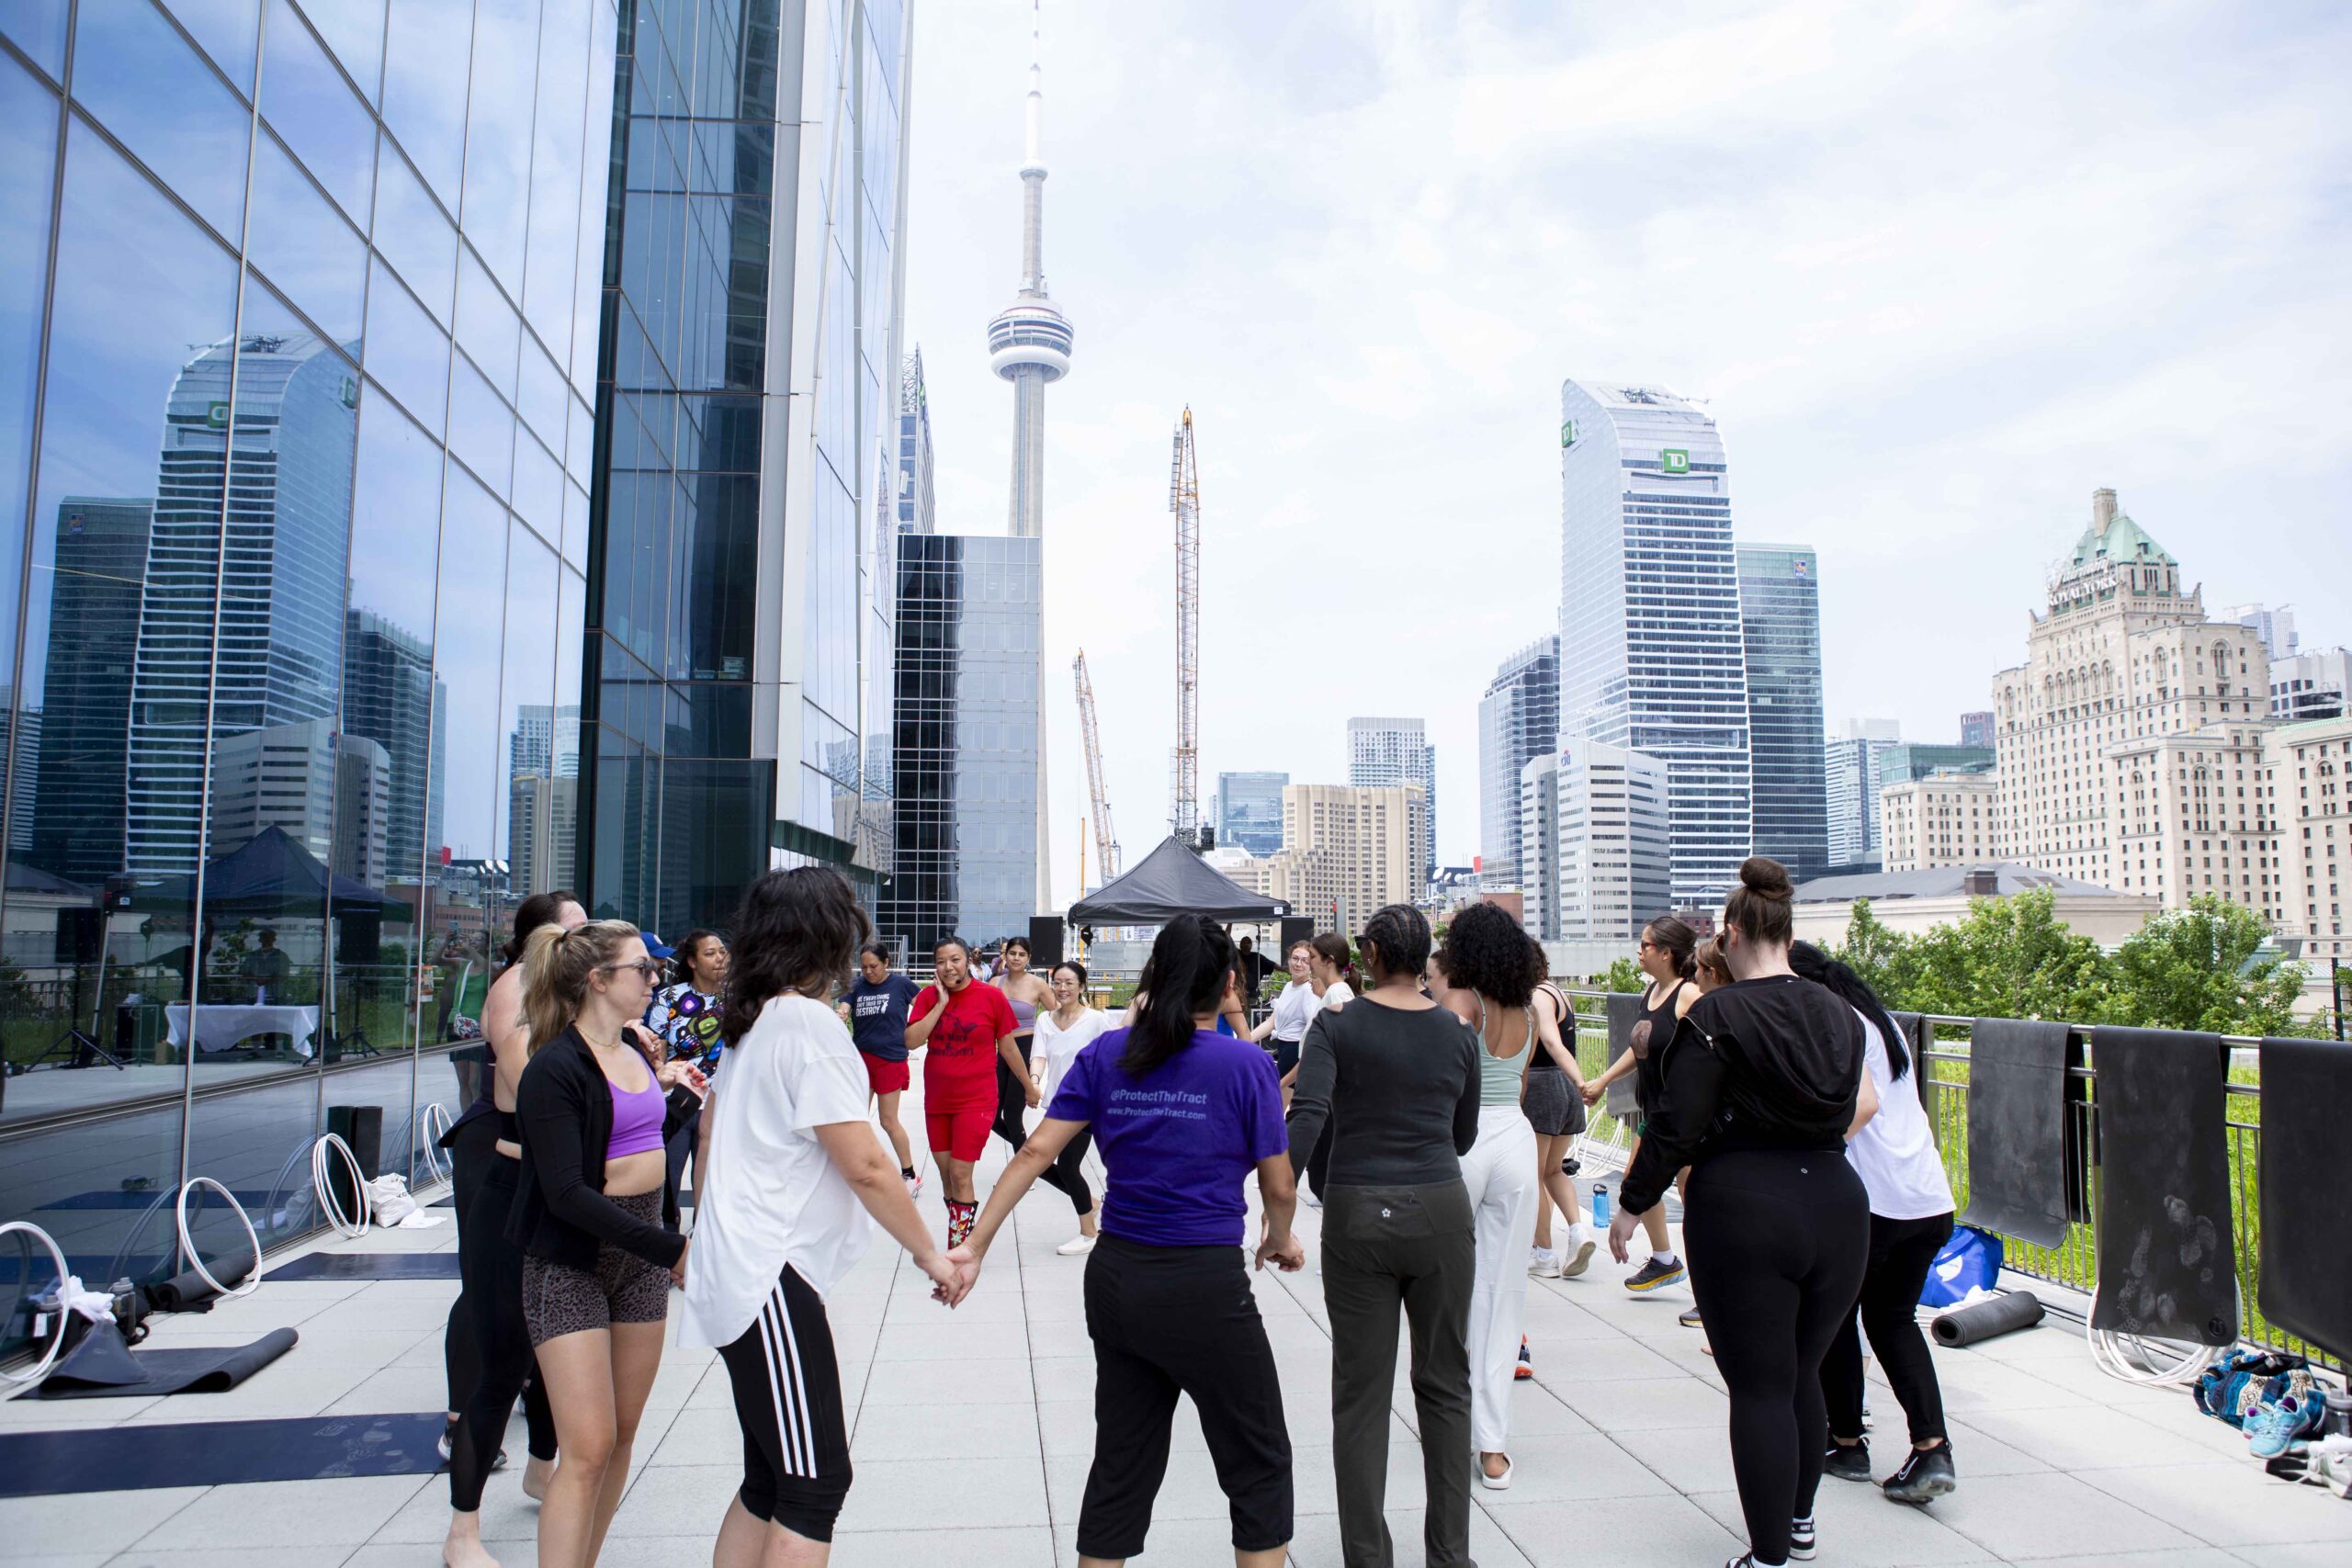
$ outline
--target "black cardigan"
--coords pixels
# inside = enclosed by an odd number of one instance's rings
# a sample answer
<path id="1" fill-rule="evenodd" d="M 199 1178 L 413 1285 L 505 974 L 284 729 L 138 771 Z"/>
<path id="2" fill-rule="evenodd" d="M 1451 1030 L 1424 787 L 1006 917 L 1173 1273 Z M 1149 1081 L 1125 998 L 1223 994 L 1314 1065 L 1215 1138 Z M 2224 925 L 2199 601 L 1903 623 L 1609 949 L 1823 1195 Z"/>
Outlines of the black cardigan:
<path id="1" fill-rule="evenodd" d="M 684 1251 L 675 1190 L 665 1174 L 662 1207 L 664 1227 L 640 1221 L 603 1195 L 605 1159 L 612 1137 L 613 1100 L 609 1080 L 575 1027 L 570 1029 L 534 1053 L 518 1081 L 516 1115 L 522 1134 L 518 1188 L 506 1225 L 506 1237 L 533 1257 L 589 1271 L 596 1267 L 600 1243 L 607 1242 L 668 1269 Z M 663 1139 L 677 1130 L 689 1113 L 680 1102 L 691 1095 L 667 1100 Z"/>

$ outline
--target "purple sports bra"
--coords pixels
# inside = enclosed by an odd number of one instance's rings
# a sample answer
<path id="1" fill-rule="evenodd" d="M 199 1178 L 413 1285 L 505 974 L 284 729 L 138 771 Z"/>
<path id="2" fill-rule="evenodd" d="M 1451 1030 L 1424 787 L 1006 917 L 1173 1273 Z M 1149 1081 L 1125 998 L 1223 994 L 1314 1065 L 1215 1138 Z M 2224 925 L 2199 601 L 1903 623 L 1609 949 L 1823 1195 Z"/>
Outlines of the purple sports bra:
<path id="1" fill-rule="evenodd" d="M 632 1093 L 607 1080 L 614 1101 L 614 1114 L 611 1136 L 606 1155 L 607 1161 L 647 1151 L 658 1151 L 663 1148 L 662 1131 L 665 1119 L 665 1096 L 649 1066 L 649 1084 L 643 1091 Z"/>

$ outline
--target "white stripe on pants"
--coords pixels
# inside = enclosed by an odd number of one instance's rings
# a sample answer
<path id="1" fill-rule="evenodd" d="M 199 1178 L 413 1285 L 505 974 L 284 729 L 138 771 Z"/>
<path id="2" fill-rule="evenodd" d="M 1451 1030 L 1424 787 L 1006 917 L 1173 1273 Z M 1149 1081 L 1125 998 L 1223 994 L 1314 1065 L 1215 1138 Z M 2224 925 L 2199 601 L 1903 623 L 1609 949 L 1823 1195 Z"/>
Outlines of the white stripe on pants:
<path id="1" fill-rule="evenodd" d="M 1538 1195 L 1533 1130 L 1516 1104 L 1482 1106 L 1477 1140 L 1460 1164 L 1475 1214 L 1476 1273 L 1468 1319 L 1467 1344 L 1471 1380 L 1473 1440 L 1480 1452 L 1508 1452 L 1509 1408 L 1524 1319 L 1528 1257 L 1532 1245 Z"/>

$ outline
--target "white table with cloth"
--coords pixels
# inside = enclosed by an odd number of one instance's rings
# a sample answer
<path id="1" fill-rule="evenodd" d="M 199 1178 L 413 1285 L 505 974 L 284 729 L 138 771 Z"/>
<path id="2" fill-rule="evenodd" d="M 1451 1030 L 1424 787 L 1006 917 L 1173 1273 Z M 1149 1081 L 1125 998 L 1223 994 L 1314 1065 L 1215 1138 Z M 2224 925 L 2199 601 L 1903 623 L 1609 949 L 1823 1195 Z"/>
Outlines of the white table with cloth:
<path id="1" fill-rule="evenodd" d="M 230 1049 L 257 1036 L 287 1036 L 292 1039 L 295 1055 L 307 1058 L 313 1055 L 312 1038 L 319 1023 L 316 1007 L 243 1004 L 202 1004 L 197 1009 L 194 1033 L 196 1050 L 209 1053 Z M 168 1043 L 175 1047 L 186 1047 L 191 1036 L 189 1005 L 183 1003 L 165 1006 Z"/>

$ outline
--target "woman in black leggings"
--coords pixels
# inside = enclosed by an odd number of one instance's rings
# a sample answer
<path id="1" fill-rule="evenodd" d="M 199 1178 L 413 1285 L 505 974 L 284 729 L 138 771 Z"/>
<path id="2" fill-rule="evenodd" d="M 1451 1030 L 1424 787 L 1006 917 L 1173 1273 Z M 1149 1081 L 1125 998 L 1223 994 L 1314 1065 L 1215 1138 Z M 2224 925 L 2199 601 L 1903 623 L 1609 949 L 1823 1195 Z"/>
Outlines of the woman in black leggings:
<path id="1" fill-rule="evenodd" d="M 1664 1052 L 1658 1100 L 1647 1107 L 1648 1131 L 1623 1184 L 1623 1206 L 1609 1233 L 1612 1254 L 1622 1262 L 1641 1216 L 1658 1203 L 1679 1168 L 1690 1166 L 1684 1220 L 1692 1288 L 1730 1396 L 1730 1445 L 1751 1548 L 1734 1568 L 1771 1568 L 1815 1554 L 1814 1500 L 1822 1472 L 1826 1415 L 1819 1368 L 1842 1322 L 1851 1317 L 1869 1246 L 1870 1213 L 1862 1183 L 1844 1156 L 1845 1140 L 1875 1109 L 1863 1070 L 1864 1032 L 1850 1006 L 1790 969 L 1792 886 L 1781 863 L 1758 856 L 1746 861 L 1724 912 L 1721 942 L 1736 981 L 1694 1001 Z"/>

